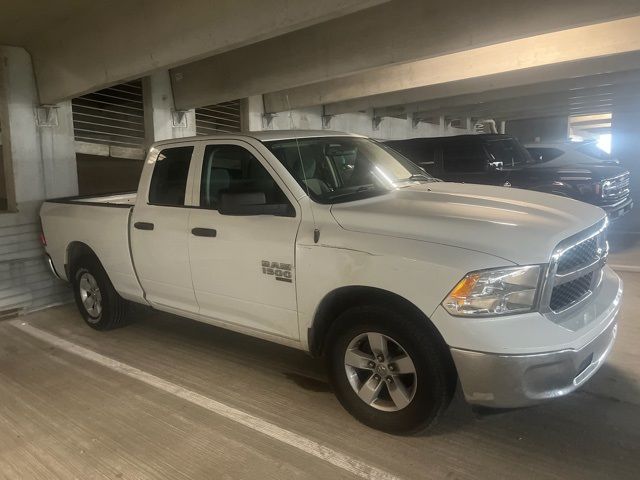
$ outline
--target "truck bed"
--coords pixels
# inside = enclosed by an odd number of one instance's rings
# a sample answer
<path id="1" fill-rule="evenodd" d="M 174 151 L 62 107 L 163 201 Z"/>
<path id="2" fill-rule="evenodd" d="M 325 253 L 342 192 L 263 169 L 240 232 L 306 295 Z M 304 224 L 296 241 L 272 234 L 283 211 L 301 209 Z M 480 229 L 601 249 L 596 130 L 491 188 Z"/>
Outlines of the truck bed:
<path id="1" fill-rule="evenodd" d="M 137 192 L 125 192 L 123 193 L 113 193 L 97 195 L 88 195 L 67 197 L 49 200 L 47 200 L 47 203 L 84 204 L 88 205 L 112 207 L 131 207 L 136 204 Z"/>
<path id="2" fill-rule="evenodd" d="M 113 194 L 69 197 L 44 201 L 40 213 L 43 231 L 47 244 L 47 249 L 57 273 L 60 277 L 69 280 L 68 262 L 70 249 L 79 244 L 89 247 L 98 257 L 117 291 L 127 299 L 138 300 L 144 295 L 137 280 L 129 249 L 129 233 L 131 213 L 138 195 L 134 192 Z"/>

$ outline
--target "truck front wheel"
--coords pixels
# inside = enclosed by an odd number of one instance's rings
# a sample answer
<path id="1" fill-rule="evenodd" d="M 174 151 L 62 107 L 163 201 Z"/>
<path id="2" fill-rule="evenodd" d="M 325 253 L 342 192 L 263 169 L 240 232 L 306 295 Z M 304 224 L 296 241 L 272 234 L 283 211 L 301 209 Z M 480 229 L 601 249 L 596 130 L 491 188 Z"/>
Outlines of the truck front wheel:
<path id="1" fill-rule="evenodd" d="M 107 330 L 121 326 L 126 323 L 126 318 L 128 302 L 121 297 L 115 290 L 102 266 L 96 258 L 86 256 L 79 259 L 73 267 L 72 281 L 75 299 L 78 308 L 86 323 L 91 327 L 97 330 Z"/>
<path id="2" fill-rule="evenodd" d="M 345 409 L 364 424 L 389 433 L 400 434 L 416 433 L 425 429 L 433 423 L 447 407 L 454 393 L 456 382 L 455 372 L 439 338 L 424 324 L 424 319 L 411 318 L 389 308 L 381 306 L 365 306 L 349 309 L 337 318 L 328 339 L 327 361 L 331 380 L 337 397 Z"/>

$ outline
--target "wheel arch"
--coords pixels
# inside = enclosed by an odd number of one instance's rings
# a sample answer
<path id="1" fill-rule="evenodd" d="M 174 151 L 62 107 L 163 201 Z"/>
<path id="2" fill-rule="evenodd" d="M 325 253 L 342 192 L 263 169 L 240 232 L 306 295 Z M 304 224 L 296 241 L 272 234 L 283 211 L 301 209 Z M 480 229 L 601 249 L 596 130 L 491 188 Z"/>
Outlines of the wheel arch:
<path id="1" fill-rule="evenodd" d="M 65 263 L 64 267 L 68 280 L 72 282 L 71 274 L 73 265 L 81 258 L 87 256 L 95 258 L 99 263 L 100 261 L 97 255 L 90 246 L 83 242 L 77 241 L 73 241 L 67 246 L 66 253 Z"/>
<path id="2" fill-rule="evenodd" d="M 443 348 L 443 352 L 451 361 L 451 365 L 453 365 L 448 346 L 439 331 L 427 316 L 413 303 L 407 299 L 393 292 L 375 287 L 354 285 L 337 288 L 325 295 L 319 304 L 313 319 L 312 325 L 308 330 L 308 340 L 309 350 L 312 356 L 317 357 L 324 355 L 326 344 L 326 340 L 330 330 L 338 316 L 349 308 L 360 305 L 378 305 L 391 306 L 424 323 L 425 327 L 438 339 Z"/>

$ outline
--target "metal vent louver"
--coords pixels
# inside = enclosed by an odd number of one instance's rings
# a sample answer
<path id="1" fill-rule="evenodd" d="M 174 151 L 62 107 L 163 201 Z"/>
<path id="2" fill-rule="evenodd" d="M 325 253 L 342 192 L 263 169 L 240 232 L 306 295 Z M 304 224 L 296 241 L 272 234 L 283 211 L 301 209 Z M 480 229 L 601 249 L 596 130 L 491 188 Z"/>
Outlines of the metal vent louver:
<path id="1" fill-rule="evenodd" d="M 77 141 L 122 147 L 143 148 L 145 141 L 144 116 L 142 85 L 141 80 L 137 80 L 104 89 L 72 99 L 74 134 Z"/>
<path id="2" fill-rule="evenodd" d="M 222 132 L 225 133 L 236 133 L 241 131 L 241 115 L 240 100 L 225 102 L 220 104 L 197 108 L 195 112 L 196 118 L 196 135 L 209 135 Z"/>

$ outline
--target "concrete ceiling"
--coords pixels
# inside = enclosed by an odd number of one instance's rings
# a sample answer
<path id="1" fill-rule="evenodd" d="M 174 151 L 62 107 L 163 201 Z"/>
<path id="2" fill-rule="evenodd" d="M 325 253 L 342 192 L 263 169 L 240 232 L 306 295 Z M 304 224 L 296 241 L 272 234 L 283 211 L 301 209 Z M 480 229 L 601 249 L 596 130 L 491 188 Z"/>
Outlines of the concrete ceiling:
<path id="1" fill-rule="evenodd" d="M 627 63 L 626 58 L 640 53 L 640 15 L 619 20 L 610 21 L 528 37 L 396 65 L 389 66 L 341 78 L 299 87 L 265 95 L 265 107 L 268 112 L 273 112 L 319 104 L 348 103 L 350 111 L 358 111 L 368 107 L 383 106 L 382 101 L 388 102 L 390 96 L 404 97 L 408 91 L 419 94 L 431 89 L 468 83 L 477 87 L 488 79 L 492 89 L 563 78 L 571 78 L 622 69 L 637 68 L 638 63 Z M 330 109 L 329 114 L 337 113 L 338 107 Z M 515 77 L 520 83 L 511 83 Z M 409 103 L 405 101 L 385 104 Z"/>
<path id="2" fill-rule="evenodd" d="M 512 116 L 597 112 L 610 107 L 613 101 L 634 93 L 607 86 L 639 83 L 636 69 L 640 64 L 640 2 L 636 0 L 572 0 L 565 2 L 520 2 L 493 0 L 491 8 L 475 0 L 458 0 L 455 5 L 421 0 L 299 0 L 91 0 L 24 0 L 20 2 L 0 0 L 0 44 L 23 46 L 32 54 L 42 103 L 52 103 L 170 67 L 176 107 L 185 109 L 263 93 L 267 112 L 324 104 L 326 115 L 374 109 L 381 115 L 390 112 L 448 114 L 467 112 L 475 116 Z"/>
<path id="3" fill-rule="evenodd" d="M 612 111 L 614 105 L 640 96 L 640 70 L 623 72 L 600 74 L 587 77 L 574 78 L 485 91 L 477 93 L 440 98 L 413 103 L 378 108 L 374 108 L 374 115 L 380 117 L 406 115 L 412 115 L 422 118 L 436 118 L 441 115 L 454 116 L 469 116 L 477 118 L 492 118 L 503 120 L 563 115 L 580 115 Z M 332 112 L 328 107 L 325 111 Z"/>
<path id="4" fill-rule="evenodd" d="M 85 0 L 24 0 L 20 1 L 2 0 L 0 4 L 0 45 L 17 46 L 33 45 L 34 41 L 40 33 L 69 18 L 80 19 L 90 3 Z M 122 9 L 127 4 L 127 0 L 113 1 L 93 0 L 97 3 L 111 4 L 112 8 Z"/>
<path id="5" fill-rule="evenodd" d="M 640 2 L 636 0 L 586 0 L 523 2 L 508 0 L 493 0 L 490 5 L 474 0 L 459 0 L 453 3 L 418 0 L 393 0 L 370 9 L 173 69 L 171 70 L 177 108 L 189 108 L 257 94 L 270 94 L 265 97 L 267 110 L 273 112 L 294 108 L 319 105 L 422 86 L 428 81 L 443 83 L 442 72 L 476 77 L 506 70 L 621 52 L 620 45 L 613 45 L 613 38 L 628 35 L 637 39 L 637 30 L 616 31 L 614 25 L 601 29 L 601 37 L 589 36 L 589 26 L 640 15 Z M 479 61 L 477 54 L 485 52 L 485 56 Z"/>
<path id="6" fill-rule="evenodd" d="M 3 0 L 0 9 L 0 44 L 25 47 L 32 56 L 41 103 L 52 103 L 111 85 L 143 76 L 156 70 L 168 68 L 301 29 L 383 3 L 387 0 L 254 0 Z"/>

